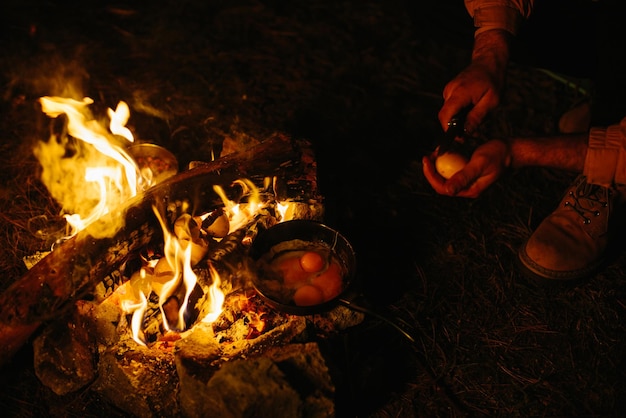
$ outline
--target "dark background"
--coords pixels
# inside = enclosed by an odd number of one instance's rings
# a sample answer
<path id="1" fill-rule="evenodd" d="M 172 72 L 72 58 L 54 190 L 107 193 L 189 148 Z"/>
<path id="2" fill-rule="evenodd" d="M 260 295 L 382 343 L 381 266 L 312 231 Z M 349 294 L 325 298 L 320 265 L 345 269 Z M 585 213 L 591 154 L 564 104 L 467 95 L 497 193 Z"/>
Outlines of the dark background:
<path id="1" fill-rule="evenodd" d="M 0 105 L 2 234 L 6 251 L 2 258 L 2 289 L 25 273 L 21 259 L 43 245 L 29 231 L 28 220 L 42 213 L 54 213 L 55 207 L 37 179 L 38 167 L 32 156 L 32 144 L 46 136 L 47 122 L 35 103 L 42 95 L 92 96 L 96 112 L 126 100 L 131 109 L 130 128 L 141 138 L 164 145 L 177 156 L 183 169 L 192 160 L 209 160 L 225 138 L 263 140 L 276 131 L 311 141 L 316 151 L 321 192 L 325 197 L 326 223 L 342 231 L 356 247 L 361 296 L 370 308 L 409 324 L 417 342 L 413 346 L 386 324 L 373 318 L 325 347 L 336 378 L 339 416 L 451 416 L 468 414 L 498 416 L 617 416 L 624 413 L 625 296 L 621 256 L 595 277 L 575 288 L 546 290 L 526 281 L 515 267 L 516 250 L 542 218 L 554 208 L 574 174 L 531 168 L 510 172 L 477 200 L 455 199 L 436 195 L 422 177 L 421 160 L 441 133 L 437 117 L 443 87 L 470 59 L 473 25 L 461 1 L 416 2 L 402 1 L 281 1 L 277 0 L 110 2 L 106 1 L 70 2 L 4 1 L 0 10 L 2 100 Z M 589 77 L 597 62 L 584 51 L 597 52 L 587 36 L 588 22 L 590 1 L 558 2 L 531 21 L 520 36 L 502 104 L 487 120 L 480 133 L 484 138 L 556 133 L 560 114 L 589 97 Z M 124 416 L 90 391 L 59 397 L 40 385 L 32 369 L 32 352 L 27 345 L 2 372 L 0 406 L 9 416 Z M 566 22 L 571 31 L 553 23 Z"/>

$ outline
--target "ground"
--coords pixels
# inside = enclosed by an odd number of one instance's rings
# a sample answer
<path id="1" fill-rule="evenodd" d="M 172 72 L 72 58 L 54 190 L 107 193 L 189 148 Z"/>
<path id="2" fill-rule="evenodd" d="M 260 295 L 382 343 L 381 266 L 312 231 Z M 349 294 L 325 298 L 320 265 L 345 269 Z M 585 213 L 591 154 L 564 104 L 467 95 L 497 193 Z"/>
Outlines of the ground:
<path id="1" fill-rule="evenodd" d="M 102 110 L 125 100 L 133 113 L 129 126 L 143 138 L 162 144 L 177 155 L 183 168 L 190 160 L 210 160 L 225 137 L 264 139 L 276 131 L 311 141 L 316 151 L 321 191 L 326 199 L 326 223 L 340 230 L 355 245 L 362 302 L 386 317 L 405 324 L 415 344 L 374 316 L 325 349 L 336 373 L 338 415 L 370 417 L 455 416 L 620 416 L 624 415 L 626 334 L 624 259 L 621 251 L 601 273 L 574 287 L 546 289 L 527 280 L 516 267 L 516 250 L 544 216 L 554 209 L 575 174 L 534 168 L 511 171 L 477 199 L 448 198 L 435 194 L 422 175 L 421 160 L 441 133 L 436 117 L 444 84 L 468 62 L 473 25 L 460 1 L 441 1 L 422 11 L 417 2 L 324 0 L 154 1 L 147 3 L 97 1 L 70 6 L 63 1 L 27 1 L 2 3 L 0 134 L 1 138 L 0 235 L 5 249 L 0 260 L 2 290 L 26 272 L 21 259 L 42 245 L 41 216 L 56 217 L 58 209 L 38 179 L 38 165 L 32 154 L 33 143 L 46 137 L 47 120 L 36 106 L 39 96 L 85 94 Z M 504 101 L 480 131 L 486 137 L 555 133 L 559 115 L 586 97 L 586 80 L 570 79 L 566 84 L 556 73 L 514 62 L 510 69 Z M 58 398 L 38 383 L 32 368 L 32 353 L 27 345 L 2 371 L 0 405 L 7 416 L 124 416 L 88 392 Z"/>

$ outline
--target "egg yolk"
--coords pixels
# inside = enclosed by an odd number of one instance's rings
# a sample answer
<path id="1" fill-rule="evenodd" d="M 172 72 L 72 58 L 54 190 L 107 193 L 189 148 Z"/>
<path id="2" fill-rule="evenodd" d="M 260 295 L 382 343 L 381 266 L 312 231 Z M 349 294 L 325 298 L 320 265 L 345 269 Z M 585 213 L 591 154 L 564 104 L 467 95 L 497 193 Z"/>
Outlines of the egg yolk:
<path id="1" fill-rule="evenodd" d="M 304 285 L 297 289 L 293 297 L 294 303 L 298 306 L 311 306 L 319 304 L 323 302 L 324 298 L 323 292 L 318 287 L 311 285 Z"/>
<path id="2" fill-rule="evenodd" d="M 292 298 L 294 304 L 298 306 L 313 306 L 329 301 L 337 297 L 344 290 L 343 270 L 336 260 L 328 261 L 325 257 L 325 253 L 312 250 L 301 251 L 283 255 L 273 262 L 275 270 L 282 276 L 282 283 L 285 289 L 290 289 L 294 292 Z"/>
<path id="3" fill-rule="evenodd" d="M 300 265 L 305 272 L 310 273 L 319 272 L 324 268 L 325 262 L 324 258 L 319 253 L 312 251 L 308 251 L 300 257 Z"/>
<path id="4" fill-rule="evenodd" d="M 315 286 L 321 290 L 323 294 L 323 300 L 328 301 L 338 296 L 343 291 L 343 282 L 341 268 L 337 263 L 333 262 L 325 272 L 311 279 L 311 284 Z"/>
<path id="5" fill-rule="evenodd" d="M 309 273 L 303 270 L 300 261 L 298 257 L 285 257 L 276 265 L 282 276 L 284 285 L 289 288 L 294 288 L 299 286 L 307 280 Z"/>

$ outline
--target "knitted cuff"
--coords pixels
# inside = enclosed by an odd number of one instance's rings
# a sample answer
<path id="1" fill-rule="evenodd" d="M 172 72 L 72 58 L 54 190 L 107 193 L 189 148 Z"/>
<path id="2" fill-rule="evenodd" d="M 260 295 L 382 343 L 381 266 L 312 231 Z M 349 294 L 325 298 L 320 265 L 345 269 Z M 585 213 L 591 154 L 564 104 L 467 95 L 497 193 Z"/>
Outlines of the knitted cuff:
<path id="1" fill-rule="evenodd" d="M 614 179 L 614 183 L 619 184 L 626 184 L 626 118 L 621 120 L 620 125 L 615 125 L 613 131 L 612 131 L 614 135 L 618 135 L 620 137 L 621 145 L 619 149 L 616 170 Z"/>
<path id="2" fill-rule="evenodd" d="M 589 183 L 608 186 L 614 183 L 626 184 L 626 157 L 624 129 L 626 125 L 624 121 L 619 125 L 612 125 L 607 128 L 591 128 L 589 135 L 589 144 L 584 167 L 583 172 Z"/>
<path id="3" fill-rule="evenodd" d="M 475 27 L 479 29 L 475 30 L 475 35 L 488 30 L 497 29 L 502 29 L 507 31 L 514 35 L 516 34 L 521 20 L 521 16 L 517 10 L 506 6 L 488 6 L 475 9 L 473 18 Z"/>

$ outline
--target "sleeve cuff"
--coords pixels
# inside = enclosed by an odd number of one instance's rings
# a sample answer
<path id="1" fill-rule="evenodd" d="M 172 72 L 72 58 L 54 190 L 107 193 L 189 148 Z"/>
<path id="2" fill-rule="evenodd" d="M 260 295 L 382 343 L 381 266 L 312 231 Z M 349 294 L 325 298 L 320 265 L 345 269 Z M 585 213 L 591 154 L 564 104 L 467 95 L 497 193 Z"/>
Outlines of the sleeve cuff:
<path id="1" fill-rule="evenodd" d="M 477 29 L 475 35 L 488 30 L 499 29 L 505 30 L 516 36 L 522 17 L 517 9 L 505 6 L 486 6 L 474 10 L 474 25 Z"/>
<path id="2" fill-rule="evenodd" d="M 621 120 L 620 125 L 614 125 L 608 129 L 613 129 L 613 134 L 618 137 L 621 145 L 619 149 L 615 176 L 614 183 L 619 184 L 626 184 L 626 118 Z"/>
<path id="3" fill-rule="evenodd" d="M 624 147 L 624 128 L 620 125 L 613 125 L 606 128 L 591 128 L 589 135 L 589 144 L 584 166 L 583 173 L 586 176 L 588 183 L 608 186 L 614 183 L 622 184 L 626 184 L 626 150 Z"/>

